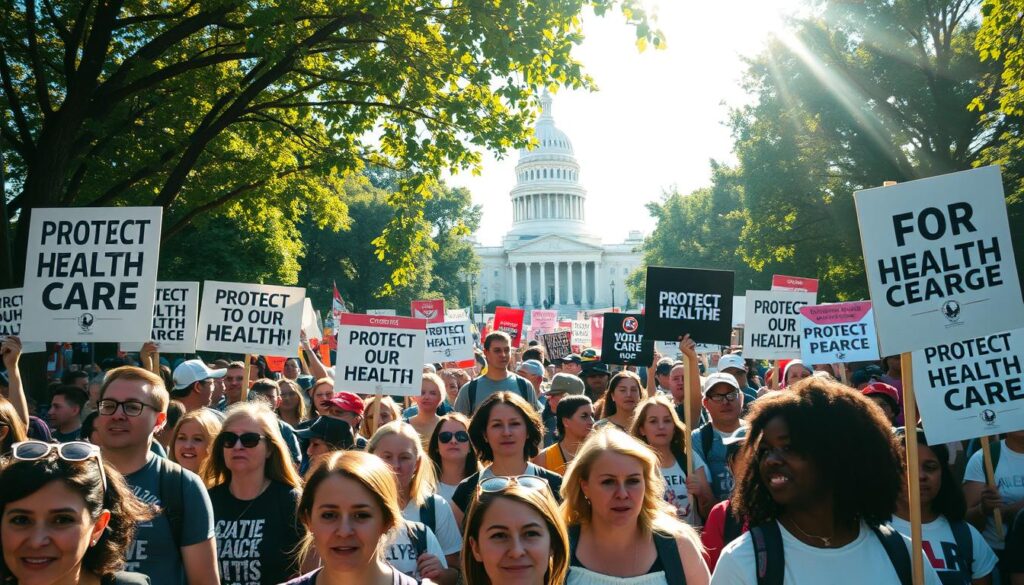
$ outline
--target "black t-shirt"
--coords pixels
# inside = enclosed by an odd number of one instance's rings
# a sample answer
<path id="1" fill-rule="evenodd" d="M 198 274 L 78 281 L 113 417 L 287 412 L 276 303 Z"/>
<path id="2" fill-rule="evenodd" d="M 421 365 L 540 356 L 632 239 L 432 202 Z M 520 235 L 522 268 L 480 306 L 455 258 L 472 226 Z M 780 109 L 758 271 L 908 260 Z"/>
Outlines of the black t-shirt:
<path id="1" fill-rule="evenodd" d="M 232 495 L 226 483 L 208 490 L 214 511 L 218 558 L 222 585 L 274 585 L 290 580 L 298 574 L 298 563 L 295 557 L 297 546 L 305 532 L 295 515 L 301 491 L 282 483 L 272 481 L 268 488 L 254 500 L 239 500 Z"/>
<path id="2" fill-rule="evenodd" d="M 452 497 L 452 501 L 462 512 L 466 513 L 475 496 L 482 472 L 478 472 L 464 479 L 457 487 Z M 545 479 L 555 500 L 561 502 L 560 490 L 563 476 L 529 462 L 527 468 L 526 475 L 531 475 Z"/>

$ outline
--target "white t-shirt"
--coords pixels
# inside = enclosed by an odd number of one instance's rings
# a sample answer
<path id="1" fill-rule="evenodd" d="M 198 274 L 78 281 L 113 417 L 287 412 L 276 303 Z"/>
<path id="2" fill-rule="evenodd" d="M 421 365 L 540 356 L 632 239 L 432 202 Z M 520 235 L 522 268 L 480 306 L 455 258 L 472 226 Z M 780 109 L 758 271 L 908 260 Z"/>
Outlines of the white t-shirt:
<path id="1" fill-rule="evenodd" d="M 959 573 L 961 568 L 954 534 L 947 519 L 940 515 L 936 520 L 922 524 L 922 545 L 926 560 L 940 576 L 944 573 Z M 968 524 L 972 537 L 972 579 L 979 579 L 991 573 L 994 569 L 997 562 L 995 554 L 976 529 Z M 911 534 L 910 522 L 894 516 L 890 523 L 893 529 L 909 538 Z"/>
<path id="2" fill-rule="evenodd" d="M 412 544 L 407 526 L 403 524 L 394 531 L 394 535 L 387 545 L 385 559 L 394 569 L 418 580 L 420 579 L 417 568 L 416 547 Z M 448 568 L 444 553 L 434 533 L 427 526 L 426 535 L 427 545 L 425 553 L 434 555 L 438 558 L 443 568 Z"/>
<path id="3" fill-rule="evenodd" d="M 1005 504 L 1013 504 L 1024 499 L 1024 454 L 1018 453 L 1008 448 L 1005 441 L 1000 442 L 1000 457 L 993 474 L 999 492 Z M 964 481 L 986 482 L 983 460 L 983 454 L 981 449 L 972 455 L 965 469 Z M 1003 550 L 1005 545 L 1004 538 L 999 538 L 995 530 L 994 517 L 990 515 L 987 520 L 983 534 L 987 543 L 995 550 Z M 1004 525 L 1004 535 L 1008 527 Z"/>
<path id="4" fill-rule="evenodd" d="M 666 484 L 665 501 L 676 507 L 678 518 L 696 527 L 702 526 L 699 514 L 693 506 L 687 490 L 685 470 L 679 465 L 678 461 L 673 461 L 672 467 L 660 468 Z M 705 463 L 695 451 L 694 455 L 693 467 L 695 472 L 707 474 L 707 467 Z"/>
<path id="5" fill-rule="evenodd" d="M 437 494 L 444 498 L 448 502 L 450 503 L 455 492 L 459 484 L 452 485 L 446 484 L 442 482 L 438 482 L 437 487 Z"/>
<path id="6" fill-rule="evenodd" d="M 445 555 L 458 553 L 462 548 L 462 538 L 455 518 L 449 503 L 443 498 L 435 494 L 429 497 L 434 498 L 435 506 L 435 520 L 434 533 Z M 420 523 L 420 509 L 411 501 L 402 512 L 403 519 Z"/>
<path id="7" fill-rule="evenodd" d="M 859 535 L 848 545 L 833 549 L 824 549 L 810 546 L 800 541 L 780 525 L 785 569 L 783 585 L 818 585 L 827 583 L 831 585 L 899 585 L 899 578 L 881 542 L 866 524 L 861 523 Z M 755 551 L 749 533 L 745 533 L 724 548 L 711 580 L 711 585 L 757 585 Z M 925 585 L 942 585 L 935 570 L 926 562 L 924 568 Z M 909 539 L 904 538 L 909 552 L 911 544 Z"/>

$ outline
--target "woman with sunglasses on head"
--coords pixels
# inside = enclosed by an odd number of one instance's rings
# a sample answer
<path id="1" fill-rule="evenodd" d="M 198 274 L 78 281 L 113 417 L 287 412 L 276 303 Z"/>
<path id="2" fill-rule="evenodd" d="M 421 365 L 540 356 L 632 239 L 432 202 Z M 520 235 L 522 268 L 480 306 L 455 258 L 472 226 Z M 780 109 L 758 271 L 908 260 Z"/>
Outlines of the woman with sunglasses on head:
<path id="1" fill-rule="evenodd" d="M 441 417 L 429 440 L 427 453 L 433 463 L 438 480 L 437 493 L 450 503 L 460 482 L 481 470 L 476 453 L 472 446 L 468 432 L 470 421 L 466 416 L 456 412 L 451 412 Z"/>
<path id="2" fill-rule="evenodd" d="M 457 488 L 452 501 L 461 513 L 468 509 L 477 490 L 478 483 L 490 477 L 532 475 L 546 480 L 553 496 L 557 499 L 562 480 L 561 476 L 529 462 L 539 453 L 543 438 L 543 426 L 537 411 L 515 392 L 499 391 L 490 395 L 480 405 L 469 424 L 469 435 L 481 461 L 488 464 L 483 470 L 466 478 Z"/>
<path id="3" fill-rule="evenodd" d="M 367 446 L 367 452 L 376 455 L 386 462 L 395 473 L 403 519 L 408 522 L 404 530 L 399 530 L 389 544 L 386 558 L 398 570 L 417 579 L 428 579 L 446 585 L 454 585 L 458 579 L 459 554 L 462 547 L 462 540 L 456 517 L 448 502 L 435 494 L 435 478 L 433 465 L 424 452 L 419 436 L 412 426 L 401 421 L 394 421 L 381 427 L 371 438 Z"/>
<path id="4" fill-rule="evenodd" d="M 118 572 L 124 566 L 125 554 L 134 539 L 136 523 L 151 520 L 155 511 L 137 499 L 120 474 L 111 467 L 104 467 L 97 446 L 82 441 L 59 444 L 27 441 L 17 443 L 10 454 L 0 462 L 0 540 L 3 554 L 0 564 L 0 582 L 22 585 L 148 585 L 149 579 L 142 574 Z"/>
<path id="5" fill-rule="evenodd" d="M 295 515 L 296 506 L 301 494 L 301 481 L 294 468 L 287 448 L 281 435 L 276 417 L 264 402 L 237 403 L 230 407 L 220 433 L 216 437 L 202 470 L 214 511 L 222 583 L 250 583 L 273 584 L 288 580 L 298 574 L 298 564 L 294 553 L 303 536 L 303 531 Z"/>
<path id="6" fill-rule="evenodd" d="M 314 553 L 321 561 L 320 568 L 290 581 L 286 585 L 416 585 L 416 580 L 402 573 L 386 562 L 384 558 L 388 540 L 405 525 L 399 506 L 399 495 L 394 473 L 380 458 L 360 451 L 335 451 L 316 460 L 307 476 L 306 486 L 298 504 L 297 515 L 308 531 L 301 545 L 300 556 L 304 561 Z"/>
<path id="7" fill-rule="evenodd" d="M 201 408 L 185 414 L 174 427 L 172 434 L 172 440 L 169 451 L 169 459 L 196 474 L 200 474 L 203 464 L 209 456 L 211 444 L 222 428 L 221 418 L 209 409 Z"/>
<path id="8" fill-rule="evenodd" d="M 599 429 L 605 425 L 612 424 L 627 433 L 632 424 L 637 405 L 646 398 L 646 392 L 640 379 L 636 373 L 628 371 L 621 371 L 612 376 L 607 389 L 601 401 L 602 419 L 595 424 L 594 428 Z"/>
<path id="9" fill-rule="evenodd" d="M 774 583 L 887 584 L 909 583 L 911 578 L 910 541 L 888 526 L 904 483 L 902 457 L 890 424 L 878 407 L 854 389 L 813 376 L 781 392 L 775 392 L 758 399 L 751 408 L 746 442 L 740 454 L 732 503 L 736 518 L 748 518 L 750 530 L 724 547 L 711 580 L 716 585 L 754 585 L 762 582 L 757 574 L 774 576 Z M 925 585 L 941 583 L 930 563 L 924 562 Z"/>
<path id="10" fill-rule="evenodd" d="M 480 483 L 477 497 L 466 518 L 466 540 L 463 552 L 464 582 L 468 585 L 562 585 L 565 581 L 569 563 L 569 545 L 565 526 L 554 500 L 543 481 L 530 475 L 517 478 L 493 477 Z"/>
<path id="11" fill-rule="evenodd" d="M 550 471 L 560 474 L 564 474 L 568 465 L 574 458 L 580 446 L 595 426 L 593 405 L 589 397 L 582 395 L 571 395 L 560 398 L 556 409 L 556 428 L 559 441 L 543 450 L 533 459 L 533 463 L 541 466 Z"/>
<path id="12" fill-rule="evenodd" d="M 568 470 L 563 487 L 562 514 L 569 528 L 571 548 L 571 565 L 567 585 L 601 584 L 616 585 L 707 585 L 709 573 L 702 557 L 700 541 L 694 529 L 677 519 L 675 508 L 664 501 L 665 485 L 656 456 L 649 447 L 628 434 L 611 427 L 597 431 L 585 442 Z"/>

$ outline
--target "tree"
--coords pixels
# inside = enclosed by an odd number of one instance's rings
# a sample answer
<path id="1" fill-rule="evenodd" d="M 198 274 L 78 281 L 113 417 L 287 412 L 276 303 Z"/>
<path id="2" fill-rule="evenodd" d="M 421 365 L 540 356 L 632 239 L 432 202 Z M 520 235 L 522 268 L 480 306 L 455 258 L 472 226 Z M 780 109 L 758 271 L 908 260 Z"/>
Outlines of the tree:
<path id="1" fill-rule="evenodd" d="M 639 44 L 661 39 L 649 26 L 639 0 L 601 0 L 407 3 L 396 0 L 241 2 L 234 0 L 114 0 L 4 1 L 0 30 L 0 141 L 7 152 L 12 194 L 3 198 L 12 225 L 0 220 L 0 287 L 21 281 L 32 208 L 89 205 L 156 205 L 165 208 L 164 240 L 179 236 L 195 220 L 247 195 L 259 197 L 259 209 L 243 208 L 253 221 L 270 207 L 293 219 L 296 206 L 314 208 L 325 223 L 339 229 L 345 219 L 329 182 L 344 181 L 368 163 L 407 171 L 402 187 L 387 196 L 395 210 L 389 223 L 371 238 L 378 252 L 394 257 L 392 280 L 397 286 L 416 279 L 416 260 L 429 242 L 429 225 L 422 214 L 432 181 L 443 170 L 463 170 L 479 164 L 481 148 L 502 151 L 527 144 L 540 86 L 590 87 L 591 83 L 569 52 L 582 38 L 578 14 L 588 5 L 600 14 L 617 7 L 635 25 Z"/>

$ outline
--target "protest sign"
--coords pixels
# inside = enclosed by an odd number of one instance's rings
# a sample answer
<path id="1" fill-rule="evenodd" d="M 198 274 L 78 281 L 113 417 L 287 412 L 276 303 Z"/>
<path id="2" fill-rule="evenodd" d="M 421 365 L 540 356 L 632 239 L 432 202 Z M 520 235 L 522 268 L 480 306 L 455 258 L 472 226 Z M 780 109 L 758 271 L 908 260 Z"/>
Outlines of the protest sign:
<path id="1" fill-rule="evenodd" d="M 508 307 L 497 307 L 495 312 L 493 330 L 498 331 L 503 331 L 509 335 L 512 341 L 512 347 L 518 347 L 522 341 L 523 331 L 523 322 L 525 314 L 524 309 L 516 309 Z"/>
<path id="2" fill-rule="evenodd" d="M 323 336 L 318 321 L 316 313 L 312 305 L 311 299 L 306 297 L 303 302 L 301 329 L 311 343 L 315 340 L 320 340 Z"/>
<path id="3" fill-rule="evenodd" d="M 147 337 L 137 341 L 120 344 L 122 351 L 137 351 L 145 341 L 152 341 L 156 343 L 160 352 L 167 353 L 181 353 L 190 354 L 195 352 L 197 330 L 199 295 L 199 282 L 171 282 L 157 282 L 152 319 L 152 328 Z"/>
<path id="4" fill-rule="evenodd" d="M 264 356 L 267 367 L 271 372 L 281 373 L 288 358 L 281 356 Z"/>
<path id="5" fill-rule="evenodd" d="M 335 385 L 335 391 L 344 390 L 357 393 L 411 396 L 420 394 L 426 342 L 426 320 L 417 318 L 376 316 L 347 313 L 341 316 L 339 327 Z"/>
<path id="6" fill-rule="evenodd" d="M 445 321 L 460 321 L 470 319 L 470 313 L 468 308 L 464 308 L 460 309 L 445 309 Z"/>
<path id="7" fill-rule="evenodd" d="M 746 296 L 733 296 L 733 308 L 732 321 L 731 325 L 734 327 L 742 327 L 746 314 Z"/>
<path id="8" fill-rule="evenodd" d="M 437 323 L 445 321 L 445 310 L 444 305 L 445 303 L 443 299 L 436 299 L 432 300 L 415 300 L 411 302 L 411 316 L 414 318 L 420 318 L 424 319 L 429 323 Z"/>
<path id="9" fill-rule="evenodd" d="M 776 291 L 805 292 L 818 292 L 819 282 L 817 279 L 801 277 L 796 277 L 780 275 L 773 275 L 771 290 Z"/>
<path id="10" fill-rule="evenodd" d="M 917 382 L 915 396 L 929 444 L 938 444 L 1016 431 L 1024 429 L 1024 371 L 1021 366 L 1024 355 L 1024 328 L 929 347 L 912 353 L 913 379 Z"/>
<path id="11" fill-rule="evenodd" d="M 867 301 L 838 303 L 801 307 L 798 322 L 800 333 L 801 360 L 807 365 L 878 360 L 879 356 L 871 303 Z"/>
<path id="12" fill-rule="evenodd" d="M 531 320 L 530 325 L 536 335 L 554 332 L 557 327 L 557 311 L 553 310 L 531 310 Z"/>
<path id="13" fill-rule="evenodd" d="M 854 193 L 866 271 L 882 356 L 923 349 L 942 339 L 964 339 L 1024 327 L 1024 307 L 1011 241 L 1005 201 L 998 167 L 991 166 Z"/>
<path id="14" fill-rule="evenodd" d="M 600 348 L 603 341 L 604 315 L 600 315 L 592 315 L 590 318 L 590 324 L 591 336 L 589 340 L 590 346 Z M 583 345 L 584 349 L 588 346 Z"/>
<path id="15" fill-rule="evenodd" d="M 22 338 L 33 341 L 63 340 L 69 342 L 114 342 L 147 338 L 150 334 L 158 266 L 162 207 L 118 207 L 112 208 L 36 209 L 32 211 L 24 285 Z"/>
<path id="16" fill-rule="evenodd" d="M 609 364 L 649 366 L 653 360 L 654 346 L 653 341 L 645 341 L 643 329 L 645 316 L 620 313 L 605 313 L 604 318 L 603 337 L 601 347 L 602 363 Z"/>
<path id="17" fill-rule="evenodd" d="M 397 311 L 393 309 L 369 309 L 366 313 L 367 315 L 380 316 L 397 316 Z"/>
<path id="18" fill-rule="evenodd" d="M 591 339 L 591 322 L 589 318 L 584 320 L 572 320 L 572 328 L 571 340 L 575 352 L 581 351 Z"/>
<path id="19" fill-rule="evenodd" d="M 466 320 L 460 321 L 447 321 L 443 323 L 428 323 L 426 330 L 426 335 L 424 363 L 439 363 L 474 358 L 474 348 L 470 322 Z"/>
<path id="20" fill-rule="evenodd" d="M 540 336 L 549 360 L 558 360 L 572 353 L 571 344 L 571 332 L 566 330 L 560 330 L 552 333 L 545 333 Z"/>
<path id="21" fill-rule="evenodd" d="M 747 291 L 747 311 L 745 320 L 743 354 L 744 358 L 773 360 L 800 358 L 800 333 L 797 322 L 801 307 L 816 303 L 816 293 L 779 291 Z"/>
<path id="22" fill-rule="evenodd" d="M 19 288 L 0 290 L 0 343 L 8 336 L 20 336 L 23 311 L 23 289 Z M 45 342 L 30 342 L 22 341 L 22 353 L 33 353 L 45 351 Z"/>
<path id="23" fill-rule="evenodd" d="M 294 355 L 298 346 L 302 320 L 304 288 L 254 284 L 204 281 L 197 346 L 199 350 L 229 352 L 233 353 L 284 356 Z"/>
<path id="24" fill-rule="evenodd" d="M 728 344 L 732 323 L 732 303 L 728 301 L 733 297 L 734 272 L 728 271 L 682 268 L 648 267 L 647 271 L 645 308 L 650 307 L 651 311 L 645 311 L 645 336 L 651 340 L 674 341 L 688 333 L 696 342 Z"/>

